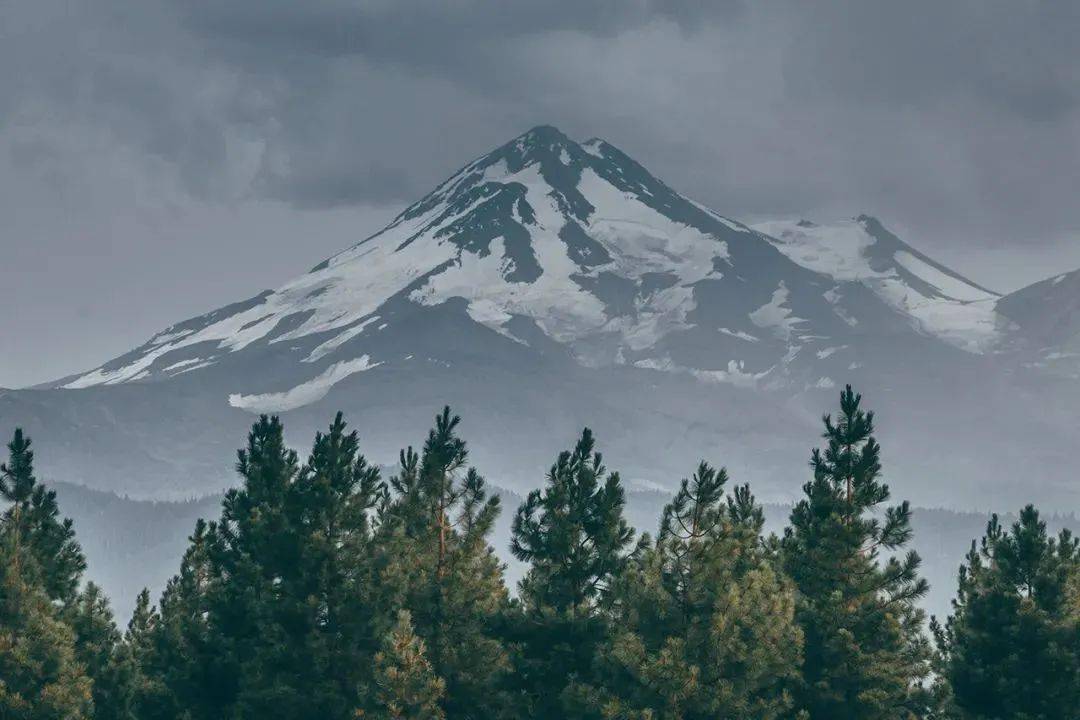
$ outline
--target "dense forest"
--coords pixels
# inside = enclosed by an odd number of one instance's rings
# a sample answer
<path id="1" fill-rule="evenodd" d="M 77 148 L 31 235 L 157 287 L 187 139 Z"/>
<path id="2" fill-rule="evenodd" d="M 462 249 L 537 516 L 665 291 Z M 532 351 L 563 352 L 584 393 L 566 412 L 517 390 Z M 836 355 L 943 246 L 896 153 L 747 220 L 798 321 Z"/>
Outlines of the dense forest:
<path id="1" fill-rule="evenodd" d="M 655 534 L 636 532 L 628 522 L 625 489 L 588 430 L 549 467 L 544 485 L 523 498 L 511 515 L 509 546 L 524 570 L 513 592 L 492 544 L 503 503 L 470 461 L 457 416 L 445 408 L 420 446 L 405 448 L 390 474 L 368 462 L 340 414 L 314 440 L 306 460 L 287 447 L 278 418 L 261 416 L 236 457 L 240 483 L 224 495 L 217 520 L 196 522 L 179 567 L 156 602 L 145 590 L 122 631 L 101 588 L 85 580 L 86 559 L 56 494 L 35 478 L 31 440 L 16 429 L 0 474 L 0 720 L 42 719 L 453 718 L 767 719 L 1075 719 L 1080 702 L 1080 543 L 1067 529 L 1053 535 L 1035 507 L 1022 508 L 1010 524 L 993 516 L 956 573 L 953 605 L 947 616 L 928 619 L 922 607 L 928 588 L 913 540 L 912 509 L 884 484 L 874 416 L 849 387 L 841 394 L 839 412 L 823 417 L 822 447 L 812 450 L 803 493 L 780 532 L 765 532 L 765 512 L 748 485 L 734 485 L 724 469 L 701 461 L 663 508 Z"/>

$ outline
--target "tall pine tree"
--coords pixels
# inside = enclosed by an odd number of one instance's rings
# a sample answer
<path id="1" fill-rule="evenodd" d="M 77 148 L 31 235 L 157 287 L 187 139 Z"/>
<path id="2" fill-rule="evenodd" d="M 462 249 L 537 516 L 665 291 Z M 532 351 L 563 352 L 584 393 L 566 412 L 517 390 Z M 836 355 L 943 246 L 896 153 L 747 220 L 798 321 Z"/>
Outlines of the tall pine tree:
<path id="1" fill-rule="evenodd" d="M 66 604 L 74 602 L 86 561 L 76 540 L 72 520 L 60 517 L 55 491 L 49 490 L 39 483 L 34 475 L 32 441 L 18 427 L 8 447 L 9 460 L 0 465 L 0 495 L 9 505 L 3 514 L 4 522 L 14 534 L 21 558 L 26 558 L 21 572 L 27 573 L 29 580 L 42 586 L 50 600 Z"/>
<path id="2" fill-rule="evenodd" d="M 692 478 L 684 481 L 672 502 L 665 509 L 656 543 L 643 542 L 628 569 L 615 585 L 610 638 L 602 644 L 598 659 L 598 686 L 578 688 L 584 717 L 665 718 L 672 720 L 707 720 L 715 717 L 736 720 L 766 720 L 788 717 L 793 703 L 790 690 L 797 678 L 801 657 L 802 635 L 794 620 L 794 590 L 777 569 L 775 559 L 762 540 L 763 512 L 745 485 L 725 497 L 726 472 L 701 463 Z"/>
<path id="3" fill-rule="evenodd" d="M 519 508 L 513 522 L 511 551 L 519 559 L 531 565 L 519 588 L 523 613 L 517 632 L 520 651 L 517 666 L 518 680 L 529 702 L 531 717 L 557 717 L 564 713 L 564 691 L 571 682 L 591 684 L 593 656 L 607 632 L 607 623 L 599 602 L 625 567 L 633 532 L 624 519 L 625 495 L 618 473 L 608 473 L 590 430 L 586 428 L 572 451 L 562 452 L 548 473 L 546 487 L 531 492 Z"/>
<path id="4" fill-rule="evenodd" d="M 447 717 L 493 718 L 506 716 L 510 711 L 503 685 L 509 670 L 509 655 L 496 630 L 510 600 L 502 578 L 503 568 L 488 541 L 500 509 L 497 496 L 489 496 L 486 483 L 475 469 L 467 468 L 467 445 L 456 432 L 461 419 L 446 408 L 438 415 L 419 455 L 410 448 L 401 452 L 399 472 L 390 480 L 391 493 L 380 515 L 373 574 L 369 584 L 375 591 L 379 618 L 375 630 L 383 636 L 398 622 L 399 609 L 409 609 L 416 635 L 424 641 L 432 672 L 445 683 L 446 691 L 439 703 Z"/>
<path id="5" fill-rule="evenodd" d="M 980 545 L 973 542 L 965 563 L 960 567 L 958 592 L 953 613 L 944 624 L 932 623 L 941 656 L 939 672 L 950 714 L 962 720 L 990 720 L 1000 718 L 1037 718 L 1041 720 L 1064 720 L 1075 717 L 1080 704 L 1080 619 L 1071 603 L 1069 582 L 1080 556 L 1076 539 L 1066 530 L 1053 539 L 1034 507 L 1026 506 L 1009 532 L 1002 529 L 996 515 L 992 517 Z"/>
<path id="6" fill-rule="evenodd" d="M 132 652 L 139 675 L 134 692 L 134 704 L 138 720 L 166 720 L 179 717 L 201 720 L 223 717 L 236 696 L 237 684 L 236 660 L 211 633 L 210 606 L 211 569 L 209 555 L 209 541 L 216 527 L 200 519 L 196 524 L 181 562 L 178 574 L 169 580 L 161 597 L 159 612 L 150 606 L 148 592 L 140 594 L 124 643 Z"/>
<path id="7" fill-rule="evenodd" d="M 66 609 L 64 617 L 74 634 L 76 657 L 91 681 L 95 720 L 127 720 L 132 717 L 133 668 L 127 659 L 108 601 L 100 587 L 90 581 L 79 594 L 72 606 Z"/>
<path id="8" fill-rule="evenodd" d="M 305 629 L 304 646 L 308 665 L 299 684 L 326 717 L 348 717 L 360 700 L 357 687 L 368 678 L 371 658 L 377 647 L 370 635 L 373 620 L 368 595 L 371 547 L 375 524 L 374 509 L 385 491 L 379 472 L 360 452 L 357 432 L 349 432 L 341 413 L 337 414 L 326 433 L 317 433 L 309 458 L 299 473 L 292 497 L 294 525 L 299 536 L 299 568 L 294 581 L 284 586 L 302 612 Z"/>
<path id="9" fill-rule="evenodd" d="M 209 651 L 220 657 L 220 674 L 211 680 L 227 711 L 248 716 L 347 718 L 359 705 L 358 689 L 369 668 L 374 645 L 367 637 L 371 623 L 363 592 L 372 531 L 369 516 L 380 490 L 379 474 L 359 452 L 359 440 L 338 414 L 327 433 L 317 433 L 308 462 L 301 466 L 295 452 L 287 448 L 279 419 L 262 417 L 250 432 L 247 448 L 239 452 L 237 467 L 244 484 L 225 495 L 221 521 L 207 532 L 208 579 L 206 597 Z"/>
<path id="10" fill-rule="evenodd" d="M 106 598 L 92 582 L 80 592 L 79 587 L 86 564 L 70 519 L 60 517 L 55 491 L 42 486 L 33 472 L 33 454 L 30 438 L 17 428 L 8 447 L 10 458 L 0 466 L 0 496 L 7 504 L 0 523 L 11 560 L 9 589 L 12 596 L 22 594 L 27 604 L 27 615 L 12 614 L 11 618 L 40 623 L 46 637 L 58 642 L 71 642 L 80 681 L 88 681 L 93 694 L 93 715 L 98 718 L 112 718 L 127 691 L 122 674 L 113 657 L 119 638 Z M 66 651 L 60 652 L 51 661 L 61 666 L 66 662 L 59 659 Z M 39 614 L 36 610 L 43 597 L 45 605 Z M 50 624 L 55 622 L 64 626 L 53 628 Z M 76 696 L 82 690 L 71 690 Z"/>
<path id="11" fill-rule="evenodd" d="M 887 719 L 923 716 L 928 702 L 920 684 L 928 673 L 929 647 L 922 630 L 924 616 L 915 603 L 929 588 L 918 576 L 920 557 L 913 551 L 881 561 L 880 552 L 897 553 L 911 540 L 911 511 L 907 502 L 881 510 L 891 495 L 888 486 L 881 482 L 880 448 L 874 437 L 874 415 L 861 409 L 861 397 L 848 386 L 841 394 L 840 413 L 835 421 L 828 414 L 824 418 L 826 448 L 812 452 L 813 480 L 804 485 L 805 497 L 794 508 L 782 543 L 784 566 L 797 587 L 796 619 L 804 633 L 804 660 L 795 705 L 813 718 Z"/>
<path id="12" fill-rule="evenodd" d="M 75 656 L 74 640 L 70 628 L 58 618 L 56 610 L 42 589 L 27 582 L 20 572 L 20 564 L 15 560 L 16 552 L 7 536 L 0 539 L 0 717 L 15 720 L 80 720 L 92 717 L 91 683 L 84 673 Z"/>

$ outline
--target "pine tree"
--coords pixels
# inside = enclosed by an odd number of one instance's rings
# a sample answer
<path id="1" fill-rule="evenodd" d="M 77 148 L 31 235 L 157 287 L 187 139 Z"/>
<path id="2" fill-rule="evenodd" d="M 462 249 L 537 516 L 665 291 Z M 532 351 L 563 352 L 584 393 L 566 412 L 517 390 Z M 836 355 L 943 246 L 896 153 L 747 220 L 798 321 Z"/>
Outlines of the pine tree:
<path id="1" fill-rule="evenodd" d="M 149 604 L 149 593 L 142 592 L 124 642 L 131 649 L 139 675 L 134 700 L 138 720 L 166 720 L 174 718 L 209 720 L 228 716 L 226 711 L 235 700 L 238 684 L 236 667 L 239 662 L 220 638 L 213 636 L 210 615 L 210 594 L 212 583 L 209 542 L 216 531 L 215 525 L 200 519 L 195 525 L 177 575 L 169 580 L 162 595 L 158 613 Z"/>
<path id="2" fill-rule="evenodd" d="M 898 553 L 911 539 L 910 508 L 907 502 L 876 512 L 890 497 L 889 487 L 881 482 L 880 448 L 874 437 L 874 416 L 860 409 L 861 397 L 847 387 L 841 395 L 841 412 L 835 423 L 829 415 L 824 416 L 826 449 L 812 451 L 813 480 L 803 487 L 806 497 L 794 507 L 782 544 L 785 568 L 798 589 L 796 618 L 804 634 L 804 662 L 795 705 L 814 718 L 850 718 L 855 720 L 922 716 L 926 711 L 927 698 L 920 685 L 928 671 L 929 647 L 921 632 L 924 616 L 914 603 L 926 593 L 928 584 L 917 576 L 920 560 L 915 551 L 880 562 L 880 552 Z"/>
<path id="3" fill-rule="evenodd" d="M 684 481 L 672 502 L 665 508 L 656 542 L 645 539 L 615 586 L 610 638 L 601 645 L 598 661 L 598 685 L 576 689 L 582 709 L 576 714 L 593 717 L 757 720 L 787 717 L 793 703 L 789 690 L 798 676 L 802 635 L 794 620 L 794 590 L 775 567 L 775 560 L 762 541 L 763 512 L 745 485 L 725 498 L 726 472 L 701 463 L 692 478 Z"/>
<path id="4" fill-rule="evenodd" d="M 74 641 L 70 628 L 59 619 L 57 609 L 41 585 L 36 585 L 23 574 L 27 570 L 23 549 L 19 547 L 18 516 L 6 516 L 0 527 L 0 718 L 15 720 L 81 720 L 92 716 L 91 684 L 76 659 Z M 31 579 L 39 576 L 35 573 L 29 573 Z"/>
<path id="5" fill-rule="evenodd" d="M 372 529 L 368 516 L 381 492 L 378 471 L 358 452 L 359 442 L 338 413 L 327 434 L 317 433 L 309 459 L 302 467 L 295 453 L 286 447 L 279 419 L 263 417 L 253 426 L 246 449 L 239 452 L 237 468 L 244 484 L 225 496 L 221 521 L 208 532 L 209 580 L 207 594 L 208 641 L 224 665 L 218 685 L 226 708 L 245 716 L 348 718 L 358 703 L 357 690 L 369 670 L 375 643 L 367 639 L 371 628 L 370 608 L 364 597 Z M 236 695 L 229 699 L 229 686 Z"/>
<path id="6" fill-rule="evenodd" d="M 10 460 L 0 466 L 0 496 L 11 505 L 4 511 L 3 520 L 15 535 L 20 554 L 16 561 L 25 564 L 21 571 L 27 574 L 28 582 L 42 586 L 50 600 L 69 603 L 74 601 L 86 563 L 80 547 L 77 542 L 71 520 L 60 518 L 55 491 L 48 490 L 34 477 L 32 442 L 18 427 L 8 447 Z"/>
<path id="7" fill-rule="evenodd" d="M 143 645 L 148 642 L 149 637 L 158 619 L 156 608 L 152 605 L 148 588 L 142 588 L 136 599 L 136 604 L 127 628 L 124 639 L 127 644 L 135 646 Z"/>
<path id="8" fill-rule="evenodd" d="M 251 427 L 246 448 L 238 451 L 237 469 L 243 484 L 225 493 L 220 521 L 207 527 L 206 640 L 215 672 L 204 691 L 210 708 L 219 715 L 271 712 L 281 718 L 300 717 L 310 707 L 295 683 L 295 673 L 311 666 L 309 658 L 304 657 L 299 635 L 307 630 L 302 618 L 303 609 L 296 606 L 288 587 L 300 572 L 300 543 L 289 500 L 300 468 L 297 454 L 287 447 L 279 419 L 263 416 Z"/>
<path id="9" fill-rule="evenodd" d="M 341 413 L 337 414 L 327 433 L 317 433 L 308 461 L 300 471 L 292 495 L 294 523 L 298 529 L 300 561 L 296 579 L 283 587 L 304 614 L 307 667 L 299 686 L 306 687 L 309 698 L 325 717 L 346 717 L 357 702 L 357 687 L 366 678 L 375 645 L 368 637 L 373 618 L 366 595 L 373 529 L 373 510 L 385 491 L 377 467 L 371 466 L 359 451 L 358 433 L 349 431 Z"/>
<path id="10" fill-rule="evenodd" d="M 419 456 L 410 448 L 401 452 L 399 472 L 389 481 L 392 495 L 385 500 L 376 541 L 376 558 L 369 586 L 375 589 L 379 620 L 376 626 L 383 634 L 395 623 L 399 609 L 409 609 L 416 634 L 424 639 L 433 672 L 447 684 L 440 706 L 448 717 L 496 718 L 507 713 L 507 697 L 501 686 L 510 669 L 508 653 L 496 631 L 510 600 L 502 578 L 503 568 L 488 541 L 500 509 L 498 497 L 489 496 L 485 481 L 474 468 L 467 468 L 467 444 L 456 434 L 460 419 L 446 408 L 439 414 Z"/>
<path id="11" fill-rule="evenodd" d="M 434 672 L 427 658 L 424 642 L 414 632 L 409 612 L 401 609 L 396 623 L 386 636 L 381 650 L 375 657 L 374 683 L 376 687 L 376 709 L 373 717 L 388 720 L 441 720 L 446 717 L 440 705 L 445 693 L 445 683 Z"/>
<path id="12" fill-rule="evenodd" d="M 361 705 L 360 688 L 370 679 L 372 658 L 379 645 L 370 593 L 375 508 L 385 493 L 377 471 L 359 452 L 359 440 L 338 414 L 327 433 L 317 433 L 308 461 L 301 466 L 296 453 L 287 448 L 279 420 L 264 416 L 254 424 L 236 465 L 244 483 L 225 495 L 220 522 L 198 523 L 179 575 L 172 579 L 162 597 L 160 616 L 149 609 L 148 596 L 140 600 L 127 640 L 144 673 L 138 700 L 146 717 L 171 717 L 181 713 L 198 720 L 222 717 L 347 718 Z"/>
<path id="13" fill-rule="evenodd" d="M 114 718 L 118 720 L 149 720 L 161 716 L 160 709 L 165 690 L 162 680 L 151 673 L 150 660 L 153 654 L 153 635 L 159 619 L 156 609 L 151 605 L 149 591 L 144 588 L 137 597 L 135 607 L 126 631 L 115 649 L 111 661 L 111 672 L 117 691 L 107 706 L 107 714 L 101 715 L 102 705 L 95 703 L 96 717 Z"/>
<path id="14" fill-rule="evenodd" d="M 121 643 L 121 636 L 115 625 L 108 601 L 98 586 L 92 582 L 87 584 L 72 606 L 65 611 L 64 617 L 74 634 L 76 658 L 92 682 L 93 715 L 96 720 L 119 720 L 133 717 L 131 676 L 132 668 L 126 660 Z"/>
<path id="15" fill-rule="evenodd" d="M 999 718 L 1037 718 L 1044 720 L 1073 719 L 1080 704 L 1080 620 L 1071 604 L 1069 582 L 1080 556 L 1076 540 L 1065 530 L 1056 538 L 1050 537 L 1034 506 L 1026 506 L 1009 532 L 1002 529 L 996 515 L 992 517 L 980 545 L 973 544 L 960 570 L 958 594 L 953 603 L 954 611 L 943 626 L 935 621 L 932 625 L 940 653 L 940 672 L 950 712 L 962 720 L 989 720 Z"/>
<path id="16" fill-rule="evenodd" d="M 563 713 L 563 691 L 571 681 L 590 684 L 593 655 L 606 634 L 606 624 L 598 603 L 625 566 L 633 532 L 623 517 L 625 497 L 618 473 L 608 473 L 590 430 L 585 429 L 573 450 L 561 453 L 548 474 L 546 486 L 529 494 L 513 520 L 511 550 L 517 558 L 531 565 L 519 588 L 523 613 L 517 640 L 522 650 L 517 665 L 518 679 L 530 702 L 532 717 L 555 717 Z"/>
<path id="17" fill-rule="evenodd" d="M 75 682 L 89 681 L 92 692 L 94 717 L 112 718 L 126 689 L 122 687 L 123 677 L 112 658 L 119 636 L 106 600 L 98 587 L 91 582 L 80 594 L 79 587 L 86 564 L 70 519 L 61 518 L 55 492 L 39 484 L 34 474 L 32 442 L 21 430 L 17 428 L 8 446 L 9 460 L 0 466 L 0 496 L 9 504 L 0 520 L 10 560 L 11 593 L 21 586 L 29 605 L 27 617 L 46 625 L 52 622 L 63 624 L 63 628 L 46 634 L 56 641 L 71 642 L 78 676 Z M 41 611 L 49 617 L 37 617 L 33 608 L 43 597 L 46 607 Z M 73 688 L 73 695 L 81 695 L 81 689 Z M 22 642 L 35 642 L 34 637 Z"/>

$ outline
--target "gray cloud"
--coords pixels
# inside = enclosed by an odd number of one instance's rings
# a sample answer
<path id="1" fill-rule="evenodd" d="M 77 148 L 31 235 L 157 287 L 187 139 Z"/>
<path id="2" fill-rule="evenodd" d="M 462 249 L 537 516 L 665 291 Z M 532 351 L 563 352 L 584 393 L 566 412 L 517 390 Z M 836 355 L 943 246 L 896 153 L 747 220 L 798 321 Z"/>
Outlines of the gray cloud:
<path id="1" fill-rule="evenodd" d="M 1075 110 L 1080 96 L 1080 70 L 1074 32 L 1080 25 L 1080 7 L 1073 3 L 1017 3 L 1004 0 L 963 0 L 945 3 L 922 0 L 904 3 L 858 2 L 848 0 L 826 4 L 796 6 L 806 13 L 800 16 L 802 31 L 794 35 L 786 67 L 792 90 L 804 97 L 823 92 L 841 100 L 856 100 L 896 108 L 931 109 L 934 105 L 972 102 L 1032 121 L 1054 121 Z"/>
<path id="2" fill-rule="evenodd" d="M 114 350 L 195 308 L 181 298 L 196 295 L 210 306 L 284 279 L 284 258 L 302 268 L 351 240 L 325 209 L 380 218 L 421 195 L 464 162 L 533 125 L 553 122 L 575 137 L 604 136 L 681 190 L 735 217 L 805 215 L 822 219 L 873 212 L 925 249 L 1001 288 L 1019 285 L 1070 253 L 1080 229 L 1075 190 L 1080 184 L 1080 47 L 1072 38 L 1080 24 L 1080 5 L 1050 2 L 837 0 L 829 3 L 683 0 L 458 0 L 436 3 L 419 0 L 103 0 L 92 3 L 39 0 L 0 5 L 0 210 L 22 234 L 0 242 L 33 242 L 27 262 L 120 245 L 143 264 L 136 269 L 120 258 L 88 279 L 73 270 L 57 293 L 83 297 L 102 293 L 101 285 L 138 292 L 134 278 L 174 277 L 183 257 L 212 253 L 261 258 L 235 287 L 209 282 L 197 274 L 205 262 L 191 262 L 186 284 L 160 299 L 160 310 L 110 336 L 107 304 L 86 317 L 101 319 Z M 322 240 L 311 246 L 267 230 L 269 214 L 279 229 L 289 208 Z M 230 216 L 228 239 L 189 218 L 218 218 Z M 181 238 L 159 229 L 172 223 L 204 232 Z M 0 365 L 0 385 L 30 372 Z M 146 263 L 162 253 L 177 260 L 160 270 Z M 1010 269 L 1003 258 L 1035 258 L 1042 259 Z M 71 370 L 93 363 L 80 356 Z"/>
<path id="3" fill-rule="evenodd" d="M 396 60 L 408 65 L 438 67 L 454 60 L 445 51 L 477 49 L 487 43 L 560 31 L 576 31 L 599 37 L 610 37 L 661 18 L 670 20 L 691 31 L 701 23 L 736 17 L 743 7 L 739 0 L 550 0 L 544 3 L 527 0 L 458 0 L 436 4 L 425 0 L 368 1 L 324 0 L 313 3 L 297 3 L 286 0 L 241 0 L 223 3 L 217 0 L 182 0 L 176 3 L 188 24 L 199 33 L 247 48 L 255 57 L 264 58 L 268 53 L 330 56 L 359 55 Z"/>

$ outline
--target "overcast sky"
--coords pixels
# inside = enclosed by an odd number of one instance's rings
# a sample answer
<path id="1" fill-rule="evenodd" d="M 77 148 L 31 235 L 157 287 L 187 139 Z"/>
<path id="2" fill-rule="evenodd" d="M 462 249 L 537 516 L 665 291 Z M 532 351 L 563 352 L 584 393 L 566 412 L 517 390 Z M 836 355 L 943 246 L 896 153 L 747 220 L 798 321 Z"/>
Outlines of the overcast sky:
<path id="1" fill-rule="evenodd" d="M 459 166 L 536 124 L 553 124 L 579 140 L 598 135 L 617 145 L 682 192 L 740 220 L 796 216 L 828 221 L 865 212 L 876 215 L 908 241 L 987 286 L 1006 291 L 1080 263 L 1080 3 L 1027 0 L 854 0 L 850 2 L 659 0 L 7 0 L 0 10 L 0 386 L 22 386 L 87 369 L 143 341 L 161 327 L 276 285 L 368 234 Z"/>

